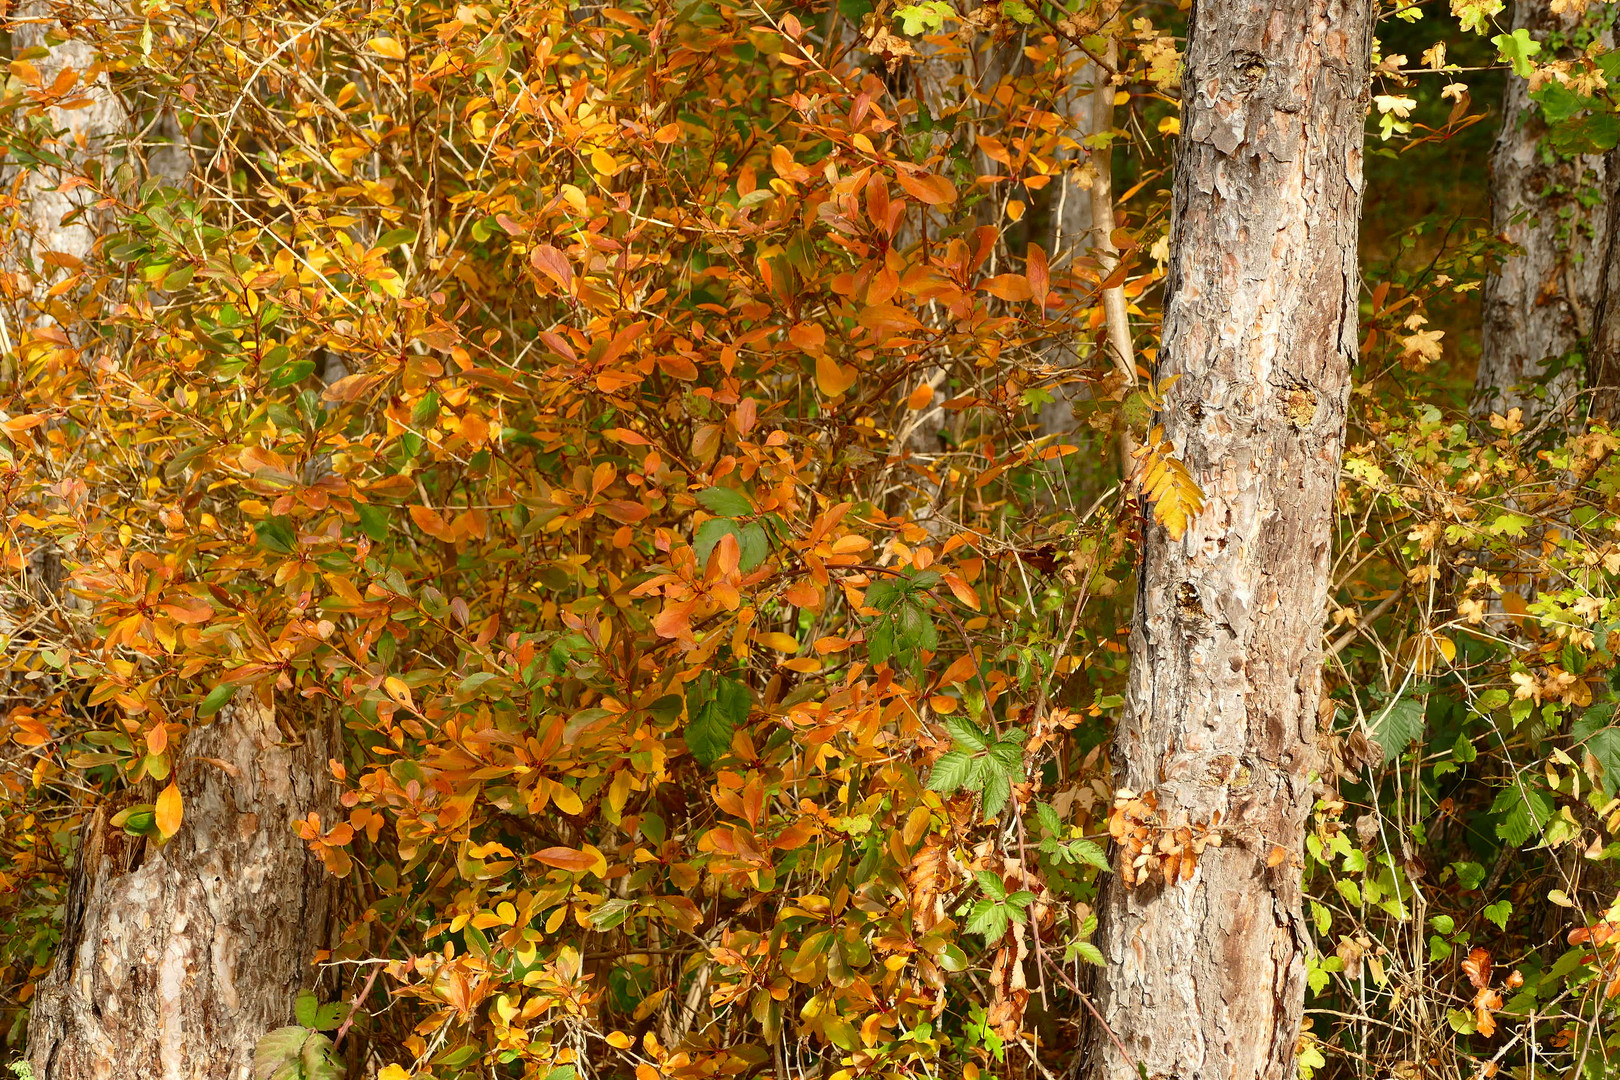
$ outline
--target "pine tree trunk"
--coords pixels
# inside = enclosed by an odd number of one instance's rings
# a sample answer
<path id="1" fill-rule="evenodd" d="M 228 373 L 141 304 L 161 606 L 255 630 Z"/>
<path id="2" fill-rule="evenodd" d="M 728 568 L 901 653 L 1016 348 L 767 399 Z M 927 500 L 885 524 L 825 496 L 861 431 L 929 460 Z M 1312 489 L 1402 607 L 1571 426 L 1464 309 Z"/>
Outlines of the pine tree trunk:
<path id="1" fill-rule="evenodd" d="M 1300 855 L 1312 790 L 1324 614 L 1334 505 L 1357 328 L 1357 250 L 1371 18 L 1371 0 L 1200 0 L 1190 27 L 1174 197 L 1170 269 L 1158 379 L 1165 388 L 1164 428 L 1208 500 L 1179 541 L 1147 524 L 1131 647 L 1131 682 L 1114 749 L 1120 784 L 1139 798 L 1115 816 L 1128 825 L 1120 864 L 1150 878 L 1128 887 L 1124 872 L 1109 877 L 1100 902 L 1098 940 L 1106 961 L 1089 1042 L 1093 1078 L 1173 1077 L 1177 1080 L 1293 1080 L 1310 939 L 1301 914 Z M 1189 879 L 1177 872 L 1159 842 L 1193 856 L 1192 838 L 1207 828 L 1220 845 L 1204 848 Z M 1139 861 L 1131 837 L 1151 839 L 1154 851 Z"/>
<path id="2" fill-rule="evenodd" d="M 1580 372 L 1576 366 L 1562 370 L 1548 383 L 1544 402 L 1516 387 L 1541 375 L 1547 364 L 1575 350 L 1592 328 L 1592 314 L 1597 303 L 1606 211 L 1600 201 L 1580 196 L 1603 190 L 1605 166 L 1601 155 L 1554 158 L 1539 146 L 1546 129 L 1526 80 L 1509 73 L 1502 104 L 1502 126 L 1492 154 L 1493 231 L 1523 249 L 1487 276 L 1482 292 L 1483 325 L 1480 360 L 1476 375 L 1474 413 L 1481 417 L 1520 406 L 1529 418 L 1570 402 L 1578 387 Z M 1543 0 L 1520 0 L 1515 4 L 1514 25 L 1543 40 L 1553 30 L 1569 32 L 1581 18 L 1580 13 L 1554 14 Z"/>
<path id="3" fill-rule="evenodd" d="M 269 1030 L 292 1022 L 296 994 L 313 983 L 313 953 L 329 941 L 330 878 L 291 827 L 294 821 L 316 811 L 329 828 L 337 816 L 336 785 L 326 778 L 335 734 L 322 726 L 302 733 L 299 744 L 289 743 L 269 710 L 245 695 L 189 737 L 176 773 L 185 804 L 181 831 L 165 845 L 127 836 L 108 821 L 116 808 L 103 804 L 87 826 L 57 962 L 38 988 L 29 1023 L 29 1058 L 38 1080 L 108 1080 L 130 1076 L 166 1080 L 249 1080 L 255 1043 Z"/>

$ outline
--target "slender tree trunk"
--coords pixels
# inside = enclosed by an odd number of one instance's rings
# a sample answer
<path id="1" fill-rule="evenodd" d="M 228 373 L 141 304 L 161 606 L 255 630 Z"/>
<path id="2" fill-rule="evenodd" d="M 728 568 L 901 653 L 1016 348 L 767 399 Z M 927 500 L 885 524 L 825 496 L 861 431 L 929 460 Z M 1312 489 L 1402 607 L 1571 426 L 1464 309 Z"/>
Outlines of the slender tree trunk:
<path id="1" fill-rule="evenodd" d="M 1100 904 L 1099 943 L 1107 959 L 1089 1043 L 1094 1078 L 1173 1077 L 1177 1080 L 1293 1080 L 1310 939 L 1301 915 L 1300 852 L 1309 808 L 1333 510 L 1357 328 L 1357 249 L 1371 17 L 1371 0 L 1200 0 L 1189 31 L 1159 381 L 1165 385 L 1164 427 L 1208 500 L 1180 540 L 1147 525 L 1134 622 L 1129 700 L 1114 743 L 1122 799 L 1114 814 L 1122 872 L 1109 877 Z"/>
<path id="2" fill-rule="evenodd" d="M 1605 167 L 1602 155 L 1555 158 L 1540 146 L 1546 129 L 1526 80 L 1509 73 L 1503 99 L 1501 129 L 1492 154 L 1493 230 L 1523 249 L 1488 276 L 1482 291 L 1483 327 L 1473 412 L 1481 418 L 1519 406 L 1529 418 L 1569 402 L 1577 389 L 1581 371 L 1573 366 L 1560 372 L 1548 384 L 1544 403 L 1518 387 L 1540 375 L 1549 363 L 1575 350 L 1592 328 L 1592 315 L 1597 302 L 1606 207 L 1581 193 L 1603 189 Z M 1543 40 L 1550 31 L 1571 32 L 1582 16 L 1578 13 L 1554 14 L 1544 0 L 1520 0 L 1515 4 L 1514 25 Z"/>
<path id="3" fill-rule="evenodd" d="M 329 941 L 330 879 L 292 829 L 292 822 L 315 811 L 330 828 L 337 815 L 336 785 L 324 777 L 335 734 L 323 725 L 304 732 L 299 743 L 287 743 L 272 711 L 244 694 L 210 724 L 191 735 L 177 771 L 186 813 L 180 832 L 166 845 L 128 836 L 108 822 L 114 807 L 100 806 L 86 828 L 58 959 L 38 989 L 29 1023 L 29 1057 L 38 1080 L 108 1080 L 136 1077 L 170 1080 L 249 1080 L 255 1043 L 270 1030 L 291 1022 L 296 994 L 313 983 L 312 954 Z"/>

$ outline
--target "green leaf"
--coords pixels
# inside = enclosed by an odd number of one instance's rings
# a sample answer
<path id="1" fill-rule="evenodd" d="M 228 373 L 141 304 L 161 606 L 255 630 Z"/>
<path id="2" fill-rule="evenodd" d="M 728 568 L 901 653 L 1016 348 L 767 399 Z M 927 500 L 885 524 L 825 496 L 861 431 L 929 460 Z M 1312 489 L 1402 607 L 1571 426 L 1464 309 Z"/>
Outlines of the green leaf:
<path id="1" fill-rule="evenodd" d="M 1529 61 L 1543 50 L 1541 43 L 1531 38 L 1528 29 L 1520 27 L 1509 34 L 1499 34 L 1490 39 L 1497 46 L 1500 59 L 1511 63 L 1515 74 L 1522 78 L 1528 78 L 1535 73 L 1535 65 Z"/>
<path id="2" fill-rule="evenodd" d="M 1078 839 L 1067 843 L 1066 847 L 1072 858 L 1086 863 L 1103 872 L 1108 872 L 1111 868 L 1104 849 L 1094 842 L 1083 839 Z"/>
<path id="3" fill-rule="evenodd" d="M 948 793 L 960 789 L 966 782 L 971 772 L 973 763 L 969 754 L 960 750 L 953 750 L 943 755 L 935 764 L 928 780 L 928 789 Z"/>
<path id="4" fill-rule="evenodd" d="M 1614 713 L 1614 705 L 1606 703 L 1589 708 L 1572 727 L 1571 735 L 1576 747 L 1594 757 L 1602 768 L 1601 784 L 1606 795 L 1613 797 L 1620 786 L 1620 727 L 1610 726 L 1608 722 Z"/>
<path id="5" fill-rule="evenodd" d="M 980 900 L 972 908 L 965 928 L 966 932 L 983 935 L 987 943 L 999 941 L 1006 933 L 1010 924 L 1009 916 L 998 903 L 988 900 Z"/>
<path id="6" fill-rule="evenodd" d="M 405 227 L 384 232 L 377 239 L 376 246 L 384 250 L 389 250 L 396 247 L 413 244 L 417 238 L 417 231 Z"/>
<path id="7" fill-rule="evenodd" d="M 902 30 L 905 35 L 915 37 L 927 32 L 936 33 L 943 29 L 945 17 L 955 15 L 950 5 L 942 0 L 922 0 L 922 2 L 898 8 L 894 15 L 902 20 Z"/>
<path id="8" fill-rule="evenodd" d="M 1485 917 L 1502 929 L 1506 930 L 1508 921 L 1513 909 L 1512 903 L 1504 899 L 1493 904 L 1487 905 L 1483 910 Z"/>
<path id="9" fill-rule="evenodd" d="M 1500 792 L 1492 807 L 1492 812 L 1503 816 L 1496 826 L 1497 837 L 1516 847 L 1523 846 L 1534 834 L 1538 836 L 1552 815 L 1552 801 L 1540 790 L 1520 782 Z"/>
<path id="10" fill-rule="evenodd" d="M 1035 16 L 1031 8 L 1019 0 L 1003 0 L 1001 7 L 1002 14 L 1020 25 L 1029 25 L 1034 22 Z"/>
<path id="11" fill-rule="evenodd" d="M 700 525 L 695 532 L 693 544 L 699 568 L 706 567 L 713 550 L 722 538 L 728 535 L 738 537 L 739 551 L 741 547 L 741 537 L 736 523 L 726 518 L 711 518 Z"/>
<path id="12" fill-rule="evenodd" d="M 745 495 L 735 489 L 712 486 L 701 490 L 696 496 L 699 503 L 712 513 L 725 517 L 739 517 L 751 515 L 754 511 L 753 504 Z"/>
<path id="13" fill-rule="evenodd" d="M 1024 762 L 1023 747 L 1018 743 L 1007 739 L 996 743 L 989 748 L 989 759 L 995 763 L 998 770 L 1009 778 L 1016 778 L 1021 780 L 1024 774 Z"/>
<path id="14" fill-rule="evenodd" d="M 305 1040 L 300 1051 L 300 1063 L 302 1067 L 302 1080 L 337 1080 L 344 1075 L 346 1068 L 334 1057 L 334 1046 L 331 1040 L 322 1034 L 312 1033 Z"/>
<path id="15" fill-rule="evenodd" d="M 1007 896 L 1005 885 L 1000 876 L 990 871 L 979 871 L 974 875 L 977 882 L 982 891 L 989 897 L 998 902 L 1006 900 Z"/>
<path id="16" fill-rule="evenodd" d="M 254 1056 L 254 1080 L 298 1080 L 300 1069 L 300 1053 L 309 1032 L 306 1028 L 299 1026 L 286 1026 L 272 1031 L 263 1036 L 256 1045 Z"/>
<path id="17" fill-rule="evenodd" d="M 986 778 L 983 789 L 984 811 L 987 819 L 993 819 L 998 816 L 1006 804 L 1010 795 L 1010 782 L 1008 776 L 996 771 Z"/>
<path id="18" fill-rule="evenodd" d="M 1489 21 L 1504 10 L 1504 0 L 1452 0 L 1452 12 L 1458 17 L 1462 30 L 1483 34 L 1489 27 Z"/>
<path id="19" fill-rule="evenodd" d="M 1374 720 L 1372 733 L 1375 741 L 1383 748 L 1385 760 L 1393 760 L 1424 732 L 1424 702 L 1403 696 L 1389 705 L 1381 716 Z"/>
<path id="20" fill-rule="evenodd" d="M 1106 966 L 1105 958 L 1098 948 L 1089 941 L 1079 941 L 1071 944 L 1068 951 L 1074 956 L 1078 957 L 1093 965 L 1100 967 Z"/>
<path id="21" fill-rule="evenodd" d="M 382 542 L 387 538 L 388 530 L 387 519 L 383 510 L 375 505 L 358 503 L 354 503 L 362 533 L 375 542 Z"/>
<path id="22" fill-rule="evenodd" d="M 988 743 L 988 739 L 970 719 L 953 716 L 946 719 L 944 725 L 956 745 L 965 748 L 969 751 L 976 752 L 984 750 Z"/>
<path id="23" fill-rule="evenodd" d="M 289 519 L 285 517 L 273 516 L 254 524 L 253 528 L 261 546 L 280 554 L 291 554 L 296 542 L 296 535 Z"/>
<path id="24" fill-rule="evenodd" d="M 195 275 L 196 267 L 191 264 L 186 264 L 166 274 L 161 285 L 163 291 L 173 293 L 189 285 Z"/>
<path id="25" fill-rule="evenodd" d="M 1549 125 L 1555 125 L 1575 117 L 1598 104 L 1597 100 L 1589 96 L 1577 94 L 1556 81 L 1550 81 L 1529 96 L 1540 105 L 1544 117 Z"/>
<path id="26" fill-rule="evenodd" d="M 1057 837 L 1062 836 L 1065 830 L 1055 809 L 1045 802 L 1037 804 L 1037 819 L 1046 835 Z"/>
<path id="27" fill-rule="evenodd" d="M 315 1022 L 320 1003 L 317 997 L 309 991 L 303 991 L 298 994 L 295 1001 L 295 1018 L 298 1024 L 308 1028 L 315 1028 Z"/>
<path id="28" fill-rule="evenodd" d="M 231 699 L 237 687 L 229 684 L 222 684 L 212 689 L 204 698 L 197 708 L 198 716 L 202 718 L 211 717 L 220 711 Z"/>
<path id="29" fill-rule="evenodd" d="M 313 360 L 304 359 L 292 361 L 283 365 L 272 373 L 266 384 L 269 388 L 276 389 L 288 387 L 306 378 L 314 371 L 315 365 Z"/>
<path id="30" fill-rule="evenodd" d="M 769 554 L 769 542 L 765 529 L 756 521 L 741 529 L 739 536 L 739 569 L 744 572 L 751 571 L 760 565 Z"/>
<path id="31" fill-rule="evenodd" d="M 689 701 L 689 720 L 685 732 L 685 740 L 696 761 L 705 768 L 710 768 L 729 750 L 736 728 L 745 722 L 752 705 L 752 696 L 746 685 L 728 678 L 714 679 L 713 695 L 702 702 L 694 715 Z"/>
<path id="32" fill-rule="evenodd" d="M 892 619 L 882 615 L 870 625 L 867 635 L 868 654 L 870 662 L 875 666 L 885 663 L 894 653 L 894 624 Z"/>
<path id="33" fill-rule="evenodd" d="M 611 898 L 591 909 L 590 918 L 592 927 L 599 931 L 609 930 L 622 924 L 634 909 L 634 902 L 625 899 Z"/>

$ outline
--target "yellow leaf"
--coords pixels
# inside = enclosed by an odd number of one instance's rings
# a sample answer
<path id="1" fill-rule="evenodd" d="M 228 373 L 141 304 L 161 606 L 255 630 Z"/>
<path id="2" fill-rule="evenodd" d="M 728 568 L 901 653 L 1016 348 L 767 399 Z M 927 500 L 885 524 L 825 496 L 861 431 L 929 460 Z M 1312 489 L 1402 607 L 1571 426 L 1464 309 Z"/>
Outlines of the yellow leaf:
<path id="1" fill-rule="evenodd" d="M 842 394 L 855 382 L 857 373 L 853 366 L 846 368 L 841 366 L 831 357 L 824 353 L 816 358 L 816 381 L 819 390 L 827 397 L 836 397 Z"/>
<path id="2" fill-rule="evenodd" d="M 551 800 L 563 814 L 578 815 L 583 812 L 583 804 L 576 792 L 571 788 L 552 782 L 550 788 Z"/>
<path id="3" fill-rule="evenodd" d="M 394 676 L 387 676 L 384 681 L 384 688 L 388 695 L 397 702 L 409 708 L 414 708 L 412 694 L 408 685 L 402 680 Z"/>
<path id="4" fill-rule="evenodd" d="M 765 647 L 787 653 L 796 653 L 799 649 L 799 642 L 788 634 L 777 632 L 771 632 L 756 635 L 754 640 Z"/>
<path id="5" fill-rule="evenodd" d="M 368 43 L 369 47 L 378 54 L 393 60 L 404 60 L 406 56 L 405 50 L 399 41 L 391 37 L 381 36 L 371 39 Z"/>
<path id="6" fill-rule="evenodd" d="M 410 1075 L 401 1065 L 390 1063 L 379 1072 L 377 1080 L 409 1080 Z"/>
<path id="7" fill-rule="evenodd" d="M 1180 122 L 1179 117 L 1171 116 L 1166 116 L 1159 121 L 1157 127 L 1158 133 L 1169 135 L 1178 135 L 1180 132 Z"/>
<path id="8" fill-rule="evenodd" d="M 627 1035 L 620 1031 L 613 1031 L 606 1036 L 606 1041 L 612 1046 L 618 1049 L 627 1049 L 633 1045 L 633 1040 Z"/>
<path id="9" fill-rule="evenodd" d="M 559 189 L 560 194 L 571 209 L 580 214 L 588 213 L 589 207 L 583 192 L 573 184 L 563 184 Z"/>
<path id="10" fill-rule="evenodd" d="M 615 175 L 622 167 L 610 153 L 602 149 L 596 149 L 589 156 L 590 163 L 593 169 L 604 176 L 610 177 Z"/>
<path id="11" fill-rule="evenodd" d="M 183 803 L 181 794 L 176 784 L 172 782 L 158 795 L 155 806 L 155 823 L 163 839 L 167 840 L 177 833 L 183 818 Z"/>

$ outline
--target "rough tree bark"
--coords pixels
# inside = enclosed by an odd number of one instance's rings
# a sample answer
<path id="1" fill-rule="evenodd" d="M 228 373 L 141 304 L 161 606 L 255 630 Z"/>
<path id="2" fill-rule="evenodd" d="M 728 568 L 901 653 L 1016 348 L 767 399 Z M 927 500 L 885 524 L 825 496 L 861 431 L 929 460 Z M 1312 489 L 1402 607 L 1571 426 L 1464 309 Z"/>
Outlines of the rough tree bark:
<path id="1" fill-rule="evenodd" d="M 151 801 L 155 791 L 129 790 L 110 797 L 94 810 L 82 834 L 58 956 L 51 971 L 38 984 L 30 1015 L 28 1053 L 37 1080 L 84 1080 L 133 1076 L 180 1080 L 249 1080 L 254 1046 L 264 1033 L 291 1020 L 297 991 L 311 983 L 313 953 L 328 940 L 329 878 L 290 826 L 313 810 L 330 823 L 337 817 L 336 785 L 325 779 L 337 736 L 325 722 L 290 742 L 271 710 L 242 699 L 189 737 L 174 767 L 186 808 L 181 831 L 165 846 L 127 835 L 109 821 L 122 804 Z M 45 113 L 51 128 L 66 133 L 53 147 L 71 167 L 7 165 L 6 188 L 16 183 L 21 195 L 10 246 L 2 255 L 6 271 L 24 275 L 21 293 L 32 304 L 10 326 L 20 333 L 56 321 L 77 341 L 83 326 L 72 296 L 47 297 L 48 287 L 92 260 L 100 223 L 85 212 L 97 196 L 89 186 L 59 190 L 74 172 L 105 164 L 116 151 L 132 152 L 128 109 L 101 73 L 91 43 L 63 36 L 66 8 L 38 0 L 22 5 L 10 21 L 13 50 L 44 48 L 33 62 L 46 86 L 67 68 L 79 74 L 89 105 Z M 59 591 L 53 550 L 41 547 L 33 577 L 6 604 L 48 600 Z M 170 146 L 149 167 L 173 183 L 183 179 L 185 163 Z"/>
<path id="2" fill-rule="evenodd" d="M 191 735 L 177 771 L 186 813 L 180 832 L 166 845 L 128 836 L 108 822 L 116 807 L 99 806 L 87 827 L 56 965 L 39 986 L 29 1024 L 29 1057 L 38 1080 L 106 1080 L 133 1076 L 178 1080 L 249 1080 L 255 1043 L 269 1030 L 291 1022 L 296 994 L 313 983 L 312 953 L 328 941 L 330 880 L 291 829 L 291 822 L 314 811 L 330 824 L 337 814 L 336 787 L 325 775 L 335 735 L 328 724 L 304 732 L 297 743 L 288 742 L 270 709 L 243 694 L 210 724 Z"/>
<path id="3" fill-rule="evenodd" d="M 1144 1066 L 1147 1078 L 1293 1080 L 1310 939 L 1301 915 L 1300 852 L 1310 805 L 1332 517 L 1357 329 L 1357 250 L 1371 26 L 1371 0 L 1199 0 L 1189 32 L 1171 234 L 1171 259 L 1158 378 L 1180 377 L 1165 390 L 1164 426 L 1208 500 L 1179 541 L 1157 525 L 1146 528 L 1132 639 L 1130 693 L 1114 746 L 1121 788 L 1157 797 L 1158 814 L 1141 813 L 1137 826 L 1173 845 L 1209 826 L 1222 844 L 1205 848 L 1190 879 L 1125 884 L 1124 874 L 1110 876 L 1100 901 L 1098 941 L 1107 960 L 1096 1002 L 1102 1020 L 1088 1034 L 1091 1077 L 1126 1080 Z"/>
<path id="4" fill-rule="evenodd" d="M 1580 198 L 1583 189 L 1603 189 L 1605 167 L 1603 155 L 1554 158 L 1539 146 L 1546 129 L 1526 80 L 1509 73 L 1502 103 L 1502 126 L 1492 154 L 1493 231 L 1523 249 L 1488 276 L 1483 288 L 1481 355 L 1475 382 L 1474 414 L 1482 418 L 1520 406 L 1529 418 L 1569 402 L 1578 389 L 1580 370 L 1567 367 L 1548 383 L 1545 402 L 1514 388 L 1540 375 L 1548 362 L 1574 350 L 1592 329 L 1592 315 L 1597 302 L 1606 208 L 1594 200 Z M 1514 29 L 1525 28 L 1538 40 L 1552 31 L 1571 32 L 1582 17 L 1578 11 L 1555 15 L 1544 0 L 1520 0 L 1515 4 Z"/>
<path id="5" fill-rule="evenodd" d="M 1599 298 L 1596 306 L 1588 361 L 1587 382 L 1594 392 L 1590 410 L 1592 416 L 1612 422 L 1620 410 L 1620 150 L 1611 150 L 1606 158 L 1604 251 L 1599 274 Z"/>

